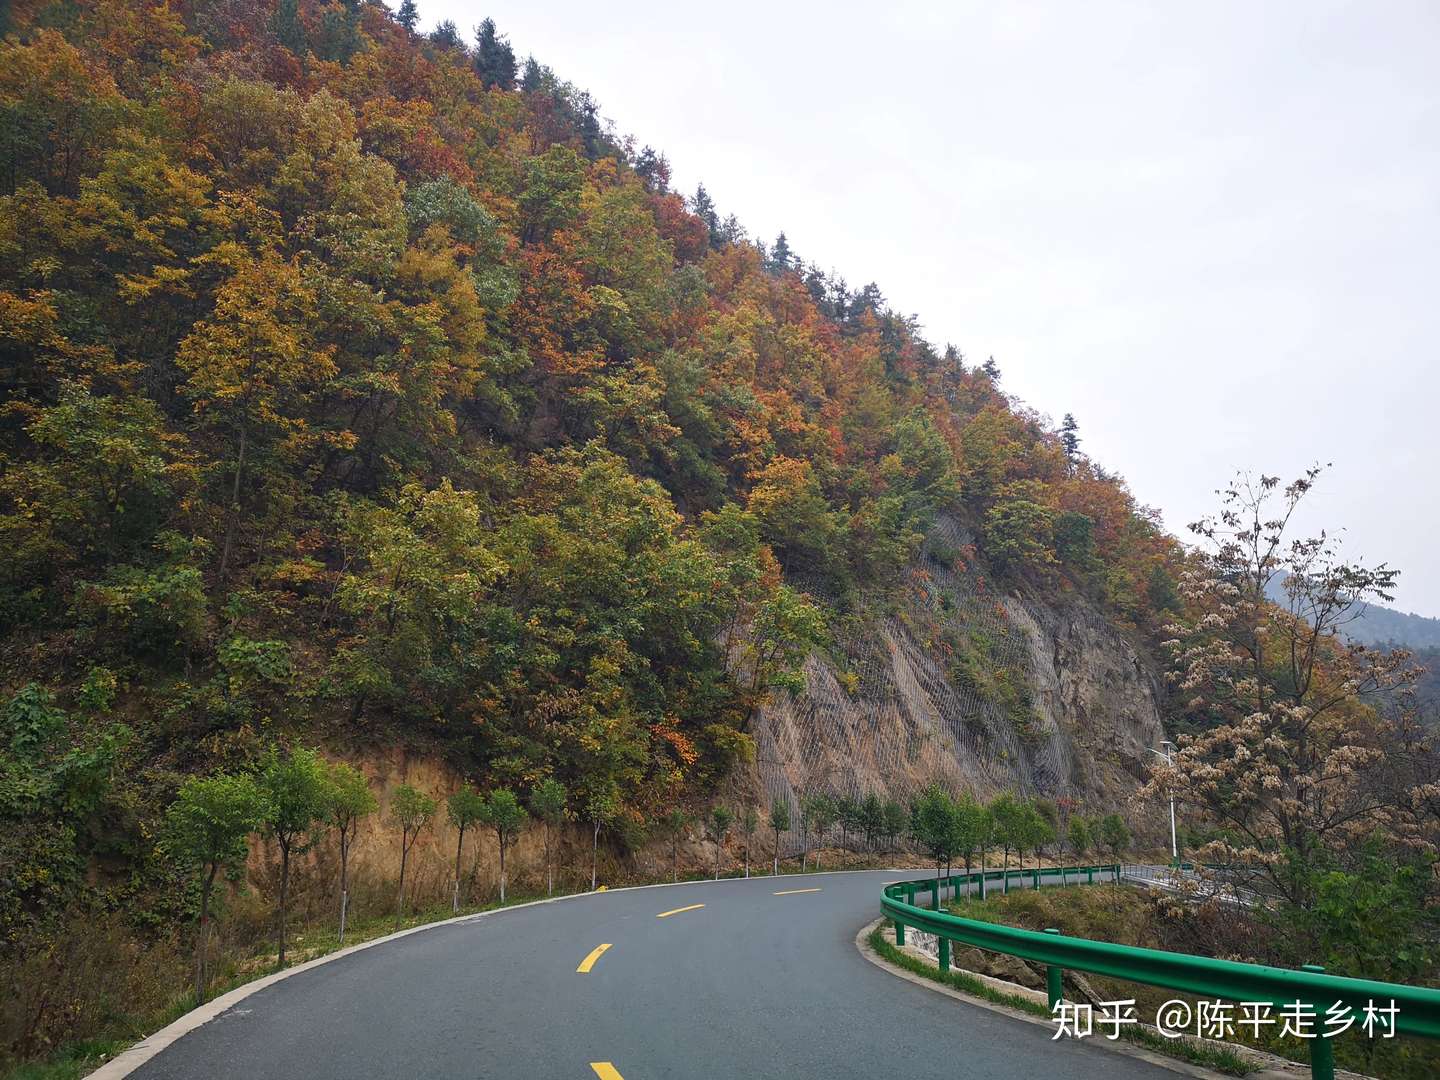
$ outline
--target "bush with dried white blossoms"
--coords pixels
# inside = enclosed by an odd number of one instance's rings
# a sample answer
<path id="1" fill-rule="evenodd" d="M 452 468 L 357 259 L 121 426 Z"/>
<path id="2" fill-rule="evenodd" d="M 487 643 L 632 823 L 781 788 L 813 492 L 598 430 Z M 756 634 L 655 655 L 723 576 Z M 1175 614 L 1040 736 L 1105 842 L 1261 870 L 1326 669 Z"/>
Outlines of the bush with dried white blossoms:
<path id="1" fill-rule="evenodd" d="M 1185 612 L 1168 628 L 1172 681 L 1184 703 L 1177 721 L 1184 731 L 1172 764 L 1159 763 L 1141 796 L 1167 794 L 1215 824 L 1223 837 L 1196 853 L 1200 859 L 1246 865 L 1256 886 L 1304 909 L 1314 903 L 1314 876 L 1307 869 L 1342 853 L 1376 831 L 1400 838 L 1421 836 L 1415 815 L 1437 793 L 1427 787 L 1397 791 L 1386 751 L 1393 743 L 1392 719 L 1371 706 L 1378 700 L 1390 704 L 1417 677 L 1408 653 L 1353 644 L 1342 633 L 1372 600 L 1390 601 L 1398 572 L 1382 564 L 1373 568 L 1341 558 L 1337 541 L 1327 534 L 1297 539 L 1287 535 L 1297 507 L 1322 471 L 1318 465 L 1284 488 L 1276 477 L 1240 475 L 1221 495 L 1220 514 L 1189 526 L 1202 543 L 1180 584 Z"/>

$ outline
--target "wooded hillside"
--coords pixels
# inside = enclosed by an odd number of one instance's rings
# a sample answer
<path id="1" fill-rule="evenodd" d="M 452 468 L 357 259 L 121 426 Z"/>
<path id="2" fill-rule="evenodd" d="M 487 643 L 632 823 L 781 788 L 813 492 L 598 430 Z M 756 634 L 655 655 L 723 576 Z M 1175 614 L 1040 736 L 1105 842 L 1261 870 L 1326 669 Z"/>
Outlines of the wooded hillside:
<path id="1" fill-rule="evenodd" d="M 1085 458 L 1073 420 L 1060 429 L 1005 395 L 998 366 L 931 343 L 870 284 L 856 290 L 797 256 L 783 238 L 758 244 L 704 192 L 672 192 L 665 157 L 614 132 L 587 93 L 512 48 L 488 21 L 471 40 L 447 25 L 420 37 L 413 5 L 295 0 L 11 4 L 0 61 L 0 545 L 0 686 L 10 761 L 1 780 L 1 922 L 18 935 L 77 907 L 123 908 L 153 927 L 192 910 L 194 897 L 154 848 L 159 817 L 188 773 L 256 764 L 270 743 L 405 743 L 432 749 L 483 784 L 527 790 L 554 776 L 580 799 L 610 795 L 637 822 L 712 786 L 753 748 L 747 730 L 757 707 L 846 614 L 894 590 L 934 514 L 955 514 L 981 542 L 953 555 L 1042 589 L 1082 591 L 1140 635 L 1173 603 L 1177 547 L 1116 479 Z"/>

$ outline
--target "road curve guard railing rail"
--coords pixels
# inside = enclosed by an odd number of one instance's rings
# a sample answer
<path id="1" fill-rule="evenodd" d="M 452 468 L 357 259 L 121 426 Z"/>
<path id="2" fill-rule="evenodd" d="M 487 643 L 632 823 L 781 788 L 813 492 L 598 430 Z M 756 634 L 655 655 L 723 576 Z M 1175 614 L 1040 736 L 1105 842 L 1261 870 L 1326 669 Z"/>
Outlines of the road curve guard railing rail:
<path id="1" fill-rule="evenodd" d="M 1338 1002 L 1360 1016 L 1368 1005 L 1395 1006 L 1394 1022 L 1396 1033 L 1440 1040 L 1440 989 L 1413 986 L 1325 974 L 1319 966 L 1295 970 L 1108 943 L 1063 935 L 1053 929 L 1039 932 L 963 918 L 938 910 L 941 894 L 983 896 L 994 882 L 1007 889 L 1013 882 L 1036 888 L 1044 884 L 1078 884 L 1121 880 L 1119 864 L 1028 870 L 998 870 L 924 878 L 886 885 L 881 902 L 882 914 L 894 924 L 897 944 L 903 945 L 906 927 L 937 936 L 940 971 L 949 971 L 952 941 L 1046 965 L 1047 993 L 1052 1011 L 1062 997 L 1061 984 L 1065 969 L 1161 987 L 1207 999 L 1262 1003 L 1282 1008 L 1300 1002 L 1321 1018 Z M 1311 1069 L 1314 1080 L 1334 1080 L 1333 1044 L 1318 1033 L 1310 1042 Z M 916 905 L 917 896 L 929 893 L 931 908 Z"/>

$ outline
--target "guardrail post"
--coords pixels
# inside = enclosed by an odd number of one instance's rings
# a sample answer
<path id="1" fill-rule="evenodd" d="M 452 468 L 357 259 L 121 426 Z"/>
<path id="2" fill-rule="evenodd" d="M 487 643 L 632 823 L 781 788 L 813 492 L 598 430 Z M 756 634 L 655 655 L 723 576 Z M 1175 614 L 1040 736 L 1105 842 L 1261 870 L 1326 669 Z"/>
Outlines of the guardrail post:
<path id="1" fill-rule="evenodd" d="M 1312 1080 L 1334 1080 L 1335 1072 L 1333 1044 L 1329 1038 L 1319 1033 L 1311 1040 L 1310 1059 Z M 1302 965 L 1302 970 L 1319 974 L 1325 971 L 1323 965 Z"/>
<path id="2" fill-rule="evenodd" d="M 1047 1000 L 1052 1013 L 1062 998 L 1063 969 L 1057 966 L 1049 965 L 1046 969 Z M 1044 932 L 1051 935 L 1057 935 L 1061 932 L 1055 928 L 1046 928 Z"/>
<path id="3" fill-rule="evenodd" d="M 938 935 L 938 964 L 940 973 L 943 975 L 948 973 L 950 969 L 951 957 L 950 939 Z"/>
<path id="4" fill-rule="evenodd" d="M 932 897 L 932 910 L 939 911 L 939 879 L 938 876 L 932 881 L 931 887 Z"/>
<path id="5" fill-rule="evenodd" d="M 1094 884 L 1094 867 L 1089 865 L 1086 869 L 1087 873 L 1087 884 Z"/>
<path id="6" fill-rule="evenodd" d="M 895 942 L 897 946 L 904 946 L 905 942 L 905 928 L 903 923 L 898 919 L 893 919 L 894 924 Z"/>

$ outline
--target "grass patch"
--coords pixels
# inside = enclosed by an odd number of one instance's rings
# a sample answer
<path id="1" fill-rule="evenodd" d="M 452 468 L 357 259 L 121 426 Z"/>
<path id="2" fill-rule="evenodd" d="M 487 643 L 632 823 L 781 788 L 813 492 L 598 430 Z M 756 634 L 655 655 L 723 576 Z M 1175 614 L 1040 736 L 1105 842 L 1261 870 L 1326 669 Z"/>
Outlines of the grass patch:
<path id="1" fill-rule="evenodd" d="M 900 949 L 884 938 L 882 926 L 876 926 L 867 939 L 870 948 L 883 959 L 909 972 L 989 1002 L 1019 1010 L 1034 1016 L 1050 1019 L 1052 1014 L 1049 1008 L 1026 997 L 995 990 L 970 974 L 953 970 L 942 974 L 939 969 Z M 1149 1029 L 1136 1025 L 1122 1029 L 1121 1038 L 1164 1055 L 1235 1076 L 1244 1076 L 1255 1069 L 1250 1060 L 1238 1051 L 1184 1039 L 1168 1039 Z"/>
<path id="2" fill-rule="evenodd" d="M 5 1074 L 7 1080 L 78 1080 L 131 1045 L 131 1039 L 111 1040 L 98 1039 L 79 1042 L 69 1045 L 46 1060 L 21 1064 Z"/>

